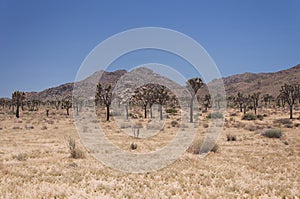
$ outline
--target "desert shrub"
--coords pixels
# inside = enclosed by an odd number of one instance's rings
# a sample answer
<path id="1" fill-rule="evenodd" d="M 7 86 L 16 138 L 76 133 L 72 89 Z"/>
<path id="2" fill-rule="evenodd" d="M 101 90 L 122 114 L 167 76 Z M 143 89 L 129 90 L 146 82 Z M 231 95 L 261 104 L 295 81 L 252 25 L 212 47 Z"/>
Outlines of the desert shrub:
<path id="1" fill-rule="evenodd" d="M 178 122 L 174 120 L 174 121 L 171 122 L 171 126 L 174 127 L 178 126 Z"/>
<path id="2" fill-rule="evenodd" d="M 229 134 L 226 135 L 227 141 L 236 141 L 237 140 L 235 135 Z"/>
<path id="3" fill-rule="evenodd" d="M 84 154 L 83 151 L 80 150 L 76 145 L 75 139 L 70 136 L 69 136 L 67 140 L 67 145 L 69 149 L 70 153 L 70 157 L 76 159 L 80 158 L 84 158 Z"/>
<path id="4" fill-rule="evenodd" d="M 204 125 L 203 123 L 203 126 L 204 128 L 208 128 L 209 126 L 209 125 L 205 123 Z"/>
<path id="5" fill-rule="evenodd" d="M 264 116 L 260 114 L 258 114 L 257 117 L 257 119 L 262 120 L 263 120 Z"/>
<path id="6" fill-rule="evenodd" d="M 168 109 L 167 108 L 166 113 L 171 114 L 176 114 L 177 112 L 177 110 L 173 108 L 169 108 L 171 109 Z"/>
<path id="7" fill-rule="evenodd" d="M 237 116 L 237 113 L 231 113 L 230 116 L 232 117 Z"/>
<path id="8" fill-rule="evenodd" d="M 131 126 L 131 124 L 129 123 L 121 123 L 120 126 L 121 129 L 130 128 Z"/>
<path id="9" fill-rule="evenodd" d="M 208 119 L 212 119 L 210 118 L 215 119 L 222 119 L 223 118 L 223 114 L 218 112 L 214 112 L 207 115 L 207 117 Z"/>
<path id="10" fill-rule="evenodd" d="M 277 119 L 273 121 L 273 123 L 278 124 L 282 124 L 287 125 L 288 124 L 292 124 L 292 121 L 290 119 L 286 118 L 280 118 L 282 119 Z"/>
<path id="11" fill-rule="evenodd" d="M 248 125 L 244 128 L 247 130 L 252 131 L 256 131 L 258 129 L 257 126 L 253 125 Z"/>
<path id="12" fill-rule="evenodd" d="M 18 160 L 19 161 L 26 161 L 27 157 L 27 154 L 23 153 L 19 153 L 18 155 L 12 157 Z"/>
<path id="13" fill-rule="evenodd" d="M 200 139 L 195 139 L 189 147 L 188 146 L 187 152 L 190 153 L 195 154 L 199 154 L 200 152 L 201 147 L 202 143 L 202 140 Z"/>
<path id="14" fill-rule="evenodd" d="M 263 136 L 270 138 L 281 138 L 282 136 L 282 131 L 279 129 L 268 129 L 261 133 Z"/>
<path id="15" fill-rule="evenodd" d="M 255 115 L 251 113 L 247 113 L 243 115 L 242 120 L 256 120 L 257 119 L 256 115 Z"/>
<path id="16" fill-rule="evenodd" d="M 136 150 L 137 148 L 137 144 L 133 142 L 132 144 L 131 142 L 130 149 L 132 150 Z"/>
<path id="17" fill-rule="evenodd" d="M 213 148 L 212 147 L 211 152 L 217 153 L 219 150 L 220 149 L 218 144 L 215 144 Z"/>
<path id="18" fill-rule="evenodd" d="M 46 126 L 42 126 L 41 128 L 42 130 L 46 130 L 48 128 Z"/>

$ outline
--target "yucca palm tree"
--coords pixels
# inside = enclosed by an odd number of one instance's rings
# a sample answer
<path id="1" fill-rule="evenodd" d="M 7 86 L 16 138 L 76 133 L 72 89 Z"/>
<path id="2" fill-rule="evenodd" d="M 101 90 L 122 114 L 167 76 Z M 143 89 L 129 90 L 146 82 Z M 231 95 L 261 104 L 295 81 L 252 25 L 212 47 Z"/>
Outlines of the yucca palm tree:
<path id="1" fill-rule="evenodd" d="M 16 91 L 12 94 L 12 102 L 16 107 L 16 117 L 19 118 L 19 109 L 25 99 L 25 94 L 24 92 Z"/>
<path id="2" fill-rule="evenodd" d="M 293 119 L 293 107 L 297 98 L 300 98 L 300 85 L 298 84 L 291 85 L 285 84 L 281 87 L 280 94 L 281 98 L 289 105 L 290 115 L 290 119 Z"/>
<path id="3" fill-rule="evenodd" d="M 201 78 L 196 77 L 198 78 L 192 78 L 187 81 L 187 85 L 192 97 L 190 103 L 190 123 L 193 123 L 193 102 L 198 91 L 204 84 L 202 80 L 201 79 Z"/>
<path id="4" fill-rule="evenodd" d="M 97 85 L 97 89 L 95 97 L 95 101 L 96 103 L 105 104 L 106 108 L 106 121 L 109 121 L 110 117 L 110 107 L 112 102 L 113 96 L 113 92 L 112 94 L 113 88 L 111 84 L 110 84 L 104 87 L 104 89 L 101 84 L 102 83 L 98 83 Z"/>

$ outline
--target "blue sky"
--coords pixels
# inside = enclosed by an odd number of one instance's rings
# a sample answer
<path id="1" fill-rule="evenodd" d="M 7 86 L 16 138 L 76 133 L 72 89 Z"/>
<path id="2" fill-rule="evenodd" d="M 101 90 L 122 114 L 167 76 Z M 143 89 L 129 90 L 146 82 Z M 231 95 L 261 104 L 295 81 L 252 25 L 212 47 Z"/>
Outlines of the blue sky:
<path id="1" fill-rule="evenodd" d="M 86 1 L 66 0 L 18 0 L 0 0 L 0 96 L 10 97 L 13 90 L 32 91 L 38 91 L 65 83 L 74 81 L 78 69 L 89 52 L 101 42 L 113 35 L 129 29 L 143 27 L 162 27 L 172 29 L 183 33 L 194 39 L 203 46 L 215 62 L 223 76 L 246 72 L 271 72 L 286 69 L 300 63 L 300 1 L 296 0 L 242 0 L 222 0 L 200 1 L 167 0 L 163 1 L 157 0 L 148 1 L 136 0 L 117 1 L 113 0 Z M 113 68 L 128 68 L 131 63 L 125 62 L 120 66 L 113 66 Z M 184 70 L 187 76 L 193 76 L 192 70 Z"/>

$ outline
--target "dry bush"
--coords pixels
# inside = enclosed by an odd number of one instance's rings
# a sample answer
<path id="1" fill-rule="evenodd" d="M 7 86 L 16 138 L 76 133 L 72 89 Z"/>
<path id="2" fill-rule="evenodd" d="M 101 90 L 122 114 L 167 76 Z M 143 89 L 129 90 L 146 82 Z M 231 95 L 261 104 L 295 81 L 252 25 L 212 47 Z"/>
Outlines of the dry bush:
<path id="1" fill-rule="evenodd" d="M 20 153 L 17 155 L 13 156 L 13 158 L 18 160 L 19 161 L 26 161 L 27 157 L 27 154 L 25 153 Z"/>
<path id="2" fill-rule="evenodd" d="M 76 145 L 75 139 L 70 136 L 67 139 L 67 145 L 69 149 L 70 153 L 70 157 L 75 159 L 84 158 L 84 154 L 82 150 L 79 149 Z"/>
<path id="3" fill-rule="evenodd" d="M 257 118 L 257 116 L 251 113 L 247 113 L 243 115 L 242 120 L 256 120 Z"/>
<path id="4" fill-rule="evenodd" d="M 171 121 L 171 126 L 173 127 L 177 127 L 179 125 L 177 121 L 173 120 L 175 121 Z"/>
<path id="5" fill-rule="evenodd" d="M 281 138 L 282 136 L 282 131 L 279 129 L 270 129 L 266 130 L 260 134 L 262 135 L 269 138 Z"/>
<path id="6" fill-rule="evenodd" d="M 41 129 L 42 130 L 47 130 L 47 127 L 46 126 L 42 126 Z"/>
<path id="7" fill-rule="evenodd" d="M 236 141 L 237 140 L 236 135 L 228 134 L 226 135 L 227 141 Z"/>
<path id="8" fill-rule="evenodd" d="M 286 118 L 280 118 L 282 119 L 277 119 L 272 122 L 275 124 L 279 124 L 288 125 L 292 124 L 292 121 L 290 119 Z"/>
<path id="9" fill-rule="evenodd" d="M 201 146 L 203 141 L 201 140 L 203 139 L 195 139 L 189 147 L 188 146 L 187 152 L 190 153 L 195 154 L 199 154 L 200 152 Z"/>
<path id="10" fill-rule="evenodd" d="M 131 126 L 131 124 L 129 123 L 121 123 L 120 126 L 121 129 L 130 128 Z"/>
<path id="11" fill-rule="evenodd" d="M 253 125 L 247 125 L 245 128 L 245 130 L 251 131 L 255 131 L 259 128 L 257 126 Z"/>
<path id="12" fill-rule="evenodd" d="M 131 142 L 130 149 L 132 150 L 136 150 L 137 148 L 137 144 L 133 142 L 132 144 Z"/>

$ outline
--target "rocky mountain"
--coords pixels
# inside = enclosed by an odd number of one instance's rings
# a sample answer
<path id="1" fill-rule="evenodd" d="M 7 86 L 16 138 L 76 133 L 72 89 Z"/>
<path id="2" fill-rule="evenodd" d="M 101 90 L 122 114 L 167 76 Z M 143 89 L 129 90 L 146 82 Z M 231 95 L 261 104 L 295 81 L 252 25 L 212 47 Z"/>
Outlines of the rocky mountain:
<path id="1" fill-rule="evenodd" d="M 294 83 L 300 83 L 300 64 L 299 64 L 289 69 L 271 73 L 244 73 L 222 78 L 225 88 L 227 96 L 236 95 L 237 92 L 241 92 L 245 94 L 249 94 L 255 92 L 260 92 L 263 94 L 269 94 L 275 97 L 279 94 L 280 87 L 285 83 L 293 84 Z M 95 82 L 100 82 L 104 85 L 117 83 L 116 87 L 120 92 L 128 90 L 131 85 L 137 85 L 144 81 L 151 81 L 155 83 L 162 82 L 172 88 L 174 92 L 185 92 L 184 88 L 167 78 L 155 73 L 151 70 L 146 68 L 139 68 L 129 72 L 122 70 L 118 70 L 113 72 L 97 71 L 93 75 L 75 84 L 83 88 L 82 92 L 93 93 L 95 92 Z M 45 101 L 48 100 L 63 99 L 64 97 L 72 95 L 73 87 L 74 83 L 68 83 L 56 87 L 50 88 L 40 92 L 27 92 L 26 94 L 28 99 L 37 99 Z M 202 89 L 202 93 L 207 93 L 207 89 Z M 209 85 L 214 83 L 213 80 Z"/>
<path id="2" fill-rule="evenodd" d="M 250 94 L 254 92 L 260 92 L 263 94 L 269 94 L 275 97 L 279 95 L 280 90 L 281 86 L 285 83 L 291 84 L 300 83 L 300 64 L 299 64 L 289 69 L 271 73 L 260 73 L 256 74 L 252 73 L 247 73 L 239 74 L 223 78 L 224 83 L 227 96 L 235 95 L 238 91 L 246 94 Z"/>

